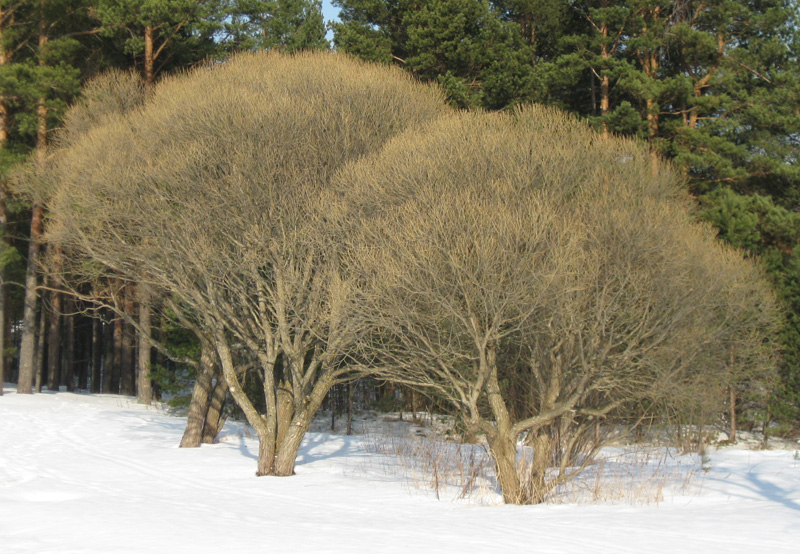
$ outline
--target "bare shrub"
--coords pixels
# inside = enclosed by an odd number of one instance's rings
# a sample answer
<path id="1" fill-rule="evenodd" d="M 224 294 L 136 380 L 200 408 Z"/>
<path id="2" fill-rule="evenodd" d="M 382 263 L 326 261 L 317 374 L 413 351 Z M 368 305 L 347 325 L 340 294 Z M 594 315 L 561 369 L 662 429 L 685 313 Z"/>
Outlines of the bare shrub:
<path id="1" fill-rule="evenodd" d="M 674 450 L 666 447 L 625 446 L 607 448 L 588 464 L 579 476 L 552 488 L 541 502 L 553 504 L 593 504 L 604 503 L 638 505 L 657 504 L 676 496 L 690 496 L 698 493 L 702 485 L 698 480 L 698 458 L 690 456 L 675 457 Z M 438 499 L 465 499 L 479 503 L 494 503 L 497 486 L 492 458 L 485 446 L 455 442 L 437 434 L 423 436 L 382 434 L 367 434 L 363 441 L 364 451 L 390 458 L 382 462 L 381 470 L 390 475 L 401 475 L 412 488 L 432 491 Z M 517 467 L 520 474 L 528 475 L 534 458 L 531 448 L 523 447 L 518 453 Z M 549 468 L 548 472 L 555 480 L 558 468 Z"/>
<path id="2" fill-rule="evenodd" d="M 142 107 L 148 96 L 144 82 L 138 73 L 131 71 L 126 72 L 116 69 L 112 69 L 91 79 L 82 87 L 80 100 L 67 111 L 61 128 L 55 133 L 54 142 L 57 148 L 62 148 L 76 141 L 87 132 L 111 120 Z"/>
<path id="3" fill-rule="evenodd" d="M 460 114 L 398 137 L 377 154 L 345 167 L 336 179 L 342 221 L 361 221 L 348 262 L 364 287 L 364 314 L 375 333 L 362 349 L 380 377 L 429 391 L 453 405 L 473 433 L 486 435 L 506 503 L 540 503 L 551 490 L 579 475 L 605 442 L 600 423 L 613 417 L 640 417 L 659 402 L 675 405 L 682 397 L 681 387 L 702 387 L 706 377 L 726 369 L 730 344 L 736 342 L 763 374 L 772 368 L 770 333 L 776 320 L 773 300 L 760 273 L 736 253 L 718 244 L 708 229 L 691 222 L 680 177 L 666 166 L 654 174 L 649 153 L 635 142 L 603 138 L 578 121 L 549 108 L 533 107 L 511 114 Z M 524 434 L 534 457 L 524 467 L 518 466 L 518 439 Z"/>
<path id="4" fill-rule="evenodd" d="M 386 469 L 392 473 L 399 468 L 402 475 L 414 487 L 433 491 L 438 500 L 446 494 L 452 494 L 454 498 L 484 501 L 489 491 L 494 491 L 494 475 L 491 458 L 485 448 L 475 445 L 452 442 L 437 434 L 429 436 L 403 436 L 376 434 L 371 434 L 364 437 L 363 445 L 367 452 L 391 457 L 397 465 Z"/>
<path id="5" fill-rule="evenodd" d="M 553 489 L 548 495 L 545 501 L 549 503 L 568 503 L 572 504 L 593 503 L 621 503 L 633 505 L 656 504 L 675 496 L 689 496 L 697 494 L 703 485 L 697 481 L 698 469 L 696 457 L 686 457 L 676 458 L 671 449 L 662 447 L 627 447 L 615 449 L 612 453 L 605 451 L 594 460 L 579 477 L 564 483 Z"/>
<path id="6" fill-rule="evenodd" d="M 258 474 L 291 475 L 302 437 L 329 388 L 350 371 L 347 361 L 353 344 L 364 330 L 355 302 L 358 291 L 339 265 L 343 241 L 327 223 L 324 189 L 339 166 L 379 149 L 390 137 L 442 114 L 446 109 L 438 91 L 418 84 L 399 70 L 363 64 L 335 54 L 280 55 L 263 53 L 240 55 L 223 64 L 164 79 L 141 107 L 87 129 L 54 153 L 42 176 L 52 217 L 47 239 L 70 253 L 73 280 L 96 271 L 109 271 L 164 294 L 167 306 L 213 348 L 231 392 L 260 439 Z M 246 394 L 235 367 L 251 365 L 263 384 L 260 392 Z"/>

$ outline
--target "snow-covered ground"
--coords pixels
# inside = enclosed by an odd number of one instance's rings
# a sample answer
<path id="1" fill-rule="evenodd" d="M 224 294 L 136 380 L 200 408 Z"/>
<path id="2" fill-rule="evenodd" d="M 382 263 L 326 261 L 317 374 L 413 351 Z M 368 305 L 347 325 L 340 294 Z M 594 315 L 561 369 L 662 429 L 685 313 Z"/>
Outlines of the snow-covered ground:
<path id="1" fill-rule="evenodd" d="M 385 456 L 368 452 L 370 438 L 310 433 L 301 451 L 295 478 L 255 478 L 257 443 L 234 425 L 220 443 L 196 449 L 177 449 L 185 420 L 138 405 L 123 397 L 70 394 L 15 395 L 13 388 L 0 398 L 0 553 L 262 553 L 326 552 L 349 553 L 416 552 L 657 553 L 800 553 L 800 461 L 792 450 L 759 451 L 728 449 L 712 452 L 704 471 L 697 460 L 666 456 L 657 465 L 671 465 L 692 478 L 688 486 L 663 488 L 659 503 L 633 504 L 627 499 L 598 504 L 564 503 L 527 507 L 487 506 L 485 500 L 454 500 L 444 494 L 439 501 L 429 492 L 414 488 Z"/>

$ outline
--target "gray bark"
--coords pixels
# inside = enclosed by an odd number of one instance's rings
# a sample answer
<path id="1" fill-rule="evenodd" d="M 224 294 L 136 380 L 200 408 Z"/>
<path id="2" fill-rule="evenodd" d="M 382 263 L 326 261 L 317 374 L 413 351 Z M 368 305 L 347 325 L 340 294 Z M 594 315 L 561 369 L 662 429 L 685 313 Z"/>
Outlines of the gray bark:
<path id="1" fill-rule="evenodd" d="M 208 410 L 210 394 L 212 390 L 212 382 L 216 369 L 216 355 L 211 344 L 203 339 L 202 344 L 200 365 L 191 398 L 185 431 L 180 443 L 180 447 L 185 448 L 199 447 L 203 438 L 203 430 Z"/>
<path id="2" fill-rule="evenodd" d="M 206 444 L 213 444 L 225 423 L 225 419 L 222 415 L 227 394 L 227 384 L 221 373 L 216 374 L 217 381 L 214 387 L 209 404 L 204 426 L 202 442 Z"/>

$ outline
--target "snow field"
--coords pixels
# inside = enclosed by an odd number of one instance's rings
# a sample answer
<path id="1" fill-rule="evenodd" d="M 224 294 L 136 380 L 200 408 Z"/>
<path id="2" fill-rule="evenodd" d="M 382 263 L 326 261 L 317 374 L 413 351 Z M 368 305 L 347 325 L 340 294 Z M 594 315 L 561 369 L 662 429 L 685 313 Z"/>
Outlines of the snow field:
<path id="1" fill-rule="evenodd" d="M 712 452 L 705 471 L 697 459 L 650 451 L 632 465 L 618 465 L 622 451 L 608 451 L 606 462 L 594 468 L 561 503 L 527 507 L 493 505 L 498 498 L 487 477 L 480 494 L 456 501 L 461 489 L 444 484 L 438 502 L 425 479 L 410 480 L 408 462 L 374 450 L 376 438 L 310 433 L 301 450 L 296 476 L 289 478 L 254 477 L 257 444 L 241 426 L 231 425 L 220 443 L 195 449 L 177 449 L 185 421 L 119 396 L 47 393 L 30 396 L 16 395 L 11 386 L 0 400 L 0 554 L 55 553 L 112 553 L 327 552 L 336 553 L 410 552 L 662 553 L 800 553 L 800 461 L 791 450 L 758 451 L 727 449 Z M 646 483 L 648 468 L 658 468 L 645 496 L 627 493 L 592 497 L 601 472 L 630 485 Z"/>

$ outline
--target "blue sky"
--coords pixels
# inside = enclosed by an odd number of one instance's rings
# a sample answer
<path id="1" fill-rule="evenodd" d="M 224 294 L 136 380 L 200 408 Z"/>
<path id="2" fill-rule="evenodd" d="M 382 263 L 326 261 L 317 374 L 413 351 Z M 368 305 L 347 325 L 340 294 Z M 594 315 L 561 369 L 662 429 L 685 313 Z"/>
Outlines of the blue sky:
<path id="1" fill-rule="evenodd" d="M 338 15 L 340 10 L 338 7 L 334 7 L 331 3 L 331 0 L 322 0 L 322 9 L 324 17 L 326 21 L 334 20 L 338 19 Z"/>
<path id="2" fill-rule="evenodd" d="M 334 7 L 331 3 L 331 0 L 322 0 L 322 10 L 324 18 L 326 22 L 336 20 L 338 20 L 338 15 L 340 10 L 338 7 Z M 333 38 L 333 31 L 327 31 L 326 38 L 331 42 Z"/>

